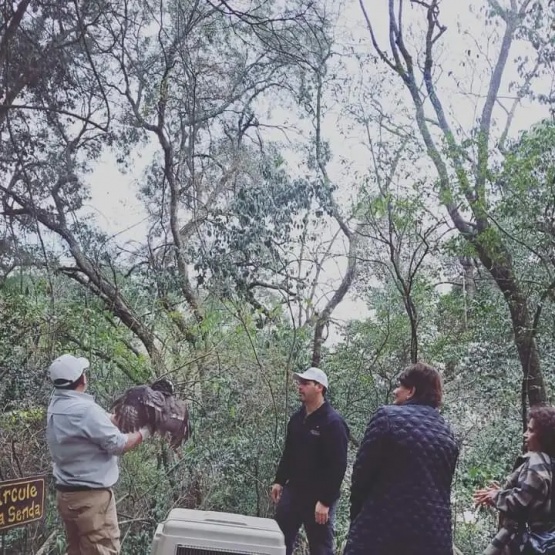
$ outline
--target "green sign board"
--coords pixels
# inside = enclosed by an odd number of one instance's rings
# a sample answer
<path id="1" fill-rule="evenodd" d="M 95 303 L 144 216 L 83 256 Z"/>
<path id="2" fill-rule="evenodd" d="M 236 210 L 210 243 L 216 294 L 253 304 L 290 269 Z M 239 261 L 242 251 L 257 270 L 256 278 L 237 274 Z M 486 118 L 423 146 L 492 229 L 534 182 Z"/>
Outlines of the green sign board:
<path id="1" fill-rule="evenodd" d="M 44 515 L 45 489 L 45 476 L 30 477 L 0 482 L 0 532 L 13 527 L 25 525 L 34 521 L 40 520 Z"/>

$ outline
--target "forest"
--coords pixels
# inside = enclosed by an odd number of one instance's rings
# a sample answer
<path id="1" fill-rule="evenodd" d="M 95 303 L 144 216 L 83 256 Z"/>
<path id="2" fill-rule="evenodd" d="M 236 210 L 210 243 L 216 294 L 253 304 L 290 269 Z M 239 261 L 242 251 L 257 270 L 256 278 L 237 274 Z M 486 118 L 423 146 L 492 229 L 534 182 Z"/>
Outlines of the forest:
<path id="1" fill-rule="evenodd" d="M 46 370 L 53 359 L 65 352 L 90 359 L 90 390 L 106 409 L 124 389 L 167 375 L 189 405 L 193 435 L 176 453 L 156 437 L 121 458 L 116 496 L 124 555 L 148 554 L 154 530 L 173 506 L 272 517 L 269 491 L 282 448 L 287 420 L 300 403 L 291 374 L 314 364 L 330 376 L 329 400 L 351 427 L 350 466 L 371 413 L 390 400 L 399 374 L 410 362 L 425 361 L 441 370 L 445 389 L 442 412 L 460 439 L 461 449 L 452 495 L 455 545 L 465 554 L 481 553 L 497 527 L 494 512 L 473 508 L 472 491 L 507 475 L 521 449 L 528 408 L 553 401 L 555 348 L 555 1 L 531 0 L 0 0 L 0 481 L 38 475 L 49 476 L 45 517 L 38 522 L 8 530 L 0 536 L 0 555 L 64 554 L 65 538 L 56 507 L 44 430 L 51 387 Z M 337 554 L 342 552 L 348 529 L 349 466 L 337 514 Z"/>

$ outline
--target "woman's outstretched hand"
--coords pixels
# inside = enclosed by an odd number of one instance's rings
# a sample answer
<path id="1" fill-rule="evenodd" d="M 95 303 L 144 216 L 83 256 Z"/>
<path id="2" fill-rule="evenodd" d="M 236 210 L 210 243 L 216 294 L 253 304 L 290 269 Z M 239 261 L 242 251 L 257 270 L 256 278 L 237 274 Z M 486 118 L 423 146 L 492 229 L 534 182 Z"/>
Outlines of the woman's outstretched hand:
<path id="1" fill-rule="evenodd" d="M 493 505 L 495 496 L 500 489 L 500 486 L 498 482 L 492 482 L 490 485 L 484 488 L 476 490 L 473 496 L 473 499 L 476 506 L 482 506 L 486 505 L 489 506 Z"/>

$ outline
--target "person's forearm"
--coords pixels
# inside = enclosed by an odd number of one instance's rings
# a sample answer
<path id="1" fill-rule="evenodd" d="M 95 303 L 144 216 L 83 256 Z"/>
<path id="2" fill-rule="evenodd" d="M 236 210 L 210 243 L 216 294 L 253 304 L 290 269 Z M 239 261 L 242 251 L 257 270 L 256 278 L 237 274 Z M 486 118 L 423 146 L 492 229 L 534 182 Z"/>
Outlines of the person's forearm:
<path id="1" fill-rule="evenodd" d="M 139 431 L 126 434 L 127 436 L 127 441 L 123 449 L 123 453 L 124 453 L 134 448 L 144 441 L 148 437 L 150 436 L 150 432 L 145 428 L 141 428 Z"/>
<path id="2" fill-rule="evenodd" d="M 143 440 L 143 438 L 140 432 L 133 432 L 127 434 L 127 441 L 123 449 L 123 453 L 124 453 L 134 448 L 140 444 Z"/>

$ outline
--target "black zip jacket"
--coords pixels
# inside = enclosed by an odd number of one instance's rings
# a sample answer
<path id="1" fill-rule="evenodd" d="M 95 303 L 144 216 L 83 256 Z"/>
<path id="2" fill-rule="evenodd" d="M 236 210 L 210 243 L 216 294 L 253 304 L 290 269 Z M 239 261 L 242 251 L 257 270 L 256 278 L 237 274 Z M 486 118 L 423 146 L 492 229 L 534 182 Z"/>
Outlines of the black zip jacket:
<path id="1" fill-rule="evenodd" d="M 297 492 L 329 506 L 339 498 L 341 484 L 346 470 L 349 429 L 342 417 L 326 402 L 307 417 L 304 405 L 289 419 L 284 450 L 277 470 L 275 483 L 287 485 Z"/>

